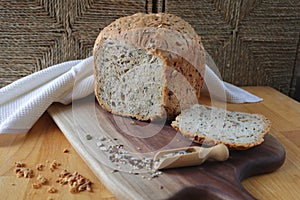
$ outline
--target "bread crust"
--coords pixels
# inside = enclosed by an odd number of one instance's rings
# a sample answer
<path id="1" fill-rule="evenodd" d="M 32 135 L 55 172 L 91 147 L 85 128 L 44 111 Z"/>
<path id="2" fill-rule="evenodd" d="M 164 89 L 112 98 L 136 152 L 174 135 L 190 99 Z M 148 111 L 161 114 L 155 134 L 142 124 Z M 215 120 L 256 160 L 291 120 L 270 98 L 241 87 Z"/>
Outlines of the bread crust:
<path id="1" fill-rule="evenodd" d="M 171 68 L 184 74 L 188 81 L 195 90 L 197 100 L 199 101 L 200 97 L 200 90 L 203 84 L 203 79 L 205 71 L 205 55 L 203 46 L 201 42 L 200 38 L 191 25 L 175 15 L 162 13 L 152 14 L 137 13 L 131 16 L 123 17 L 116 20 L 102 30 L 96 40 L 94 47 L 94 72 L 95 80 L 97 80 L 97 53 L 103 42 L 108 39 L 120 41 L 124 41 L 128 44 L 142 48 L 161 58 L 166 68 Z M 180 101 L 173 97 L 168 99 L 169 89 L 168 90 L 170 80 L 172 77 L 167 74 L 167 70 L 165 70 L 163 74 L 165 82 L 163 84 L 163 102 L 161 103 L 167 113 L 168 119 L 173 119 L 180 113 Z M 114 113 L 116 114 L 134 117 L 140 120 L 152 120 L 162 118 L 166 114 L 162 112 L 160 116 L 144 117 L 142 116 L 123 113 Z M 95 82 L 95 95 L 101 107 L 110 112 L 114 112 L 110 108 L 106 107 L 102 101 L 98 92 L 98 81 Z M 177 64 L 181 62 L 181 66 Z M 190 74 L 194 75 L 189 77 Z"/>

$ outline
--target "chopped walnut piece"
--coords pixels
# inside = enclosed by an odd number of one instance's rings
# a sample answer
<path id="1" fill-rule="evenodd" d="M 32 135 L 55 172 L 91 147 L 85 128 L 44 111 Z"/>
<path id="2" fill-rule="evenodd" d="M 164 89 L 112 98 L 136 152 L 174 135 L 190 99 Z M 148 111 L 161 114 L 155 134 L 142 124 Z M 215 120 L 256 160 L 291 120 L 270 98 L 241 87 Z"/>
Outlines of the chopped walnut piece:
<path id="1" fill-rule="evenodd" d="M 38 188 L 42 187 L 42 185 L 45 185 L 48 181 L 46 178 L 39 174 L 37 177 L 37 182 L 32 184 L 32 185 L 34 189 L 40 189 Z"/>
<path id="2" fill-rule="evenodd" d="M 37 178 L 38 183 L 43 185 L 47 184 L 48 180 L 48 179 L 41 175 L 38 175 Z"/>
<path id="3" fill-rule="evenodd" d="M 42 185 L 38 183 L 33 183 L 32 186 L 34 189 L 39 189 Z"/>
<path id="4" fill-rule="evenodd" d="M 26 168 L 16 168 L 15 171 L 17 177 L 20 178 L 20 177 L 31 178 L 34 176 L 33 172 L 34 171 L 28 168 L 24 169 Z"/>
<path id="5" fill-rule="evenodd" d="M 63 151 L 63 153 L 69 153 L 69 151 L 66 147 Z"/>
<path id="6" fill-rule="evenodd" d="M 16 176 L 19 178 L 23 177 L 24 175 L 22 171 L 18 171 L 17 173 L 16 171 Z"/>
<path id="7" fill-rule="evenodd" d="M 68 190 L 72 193 L 78 193 L 78 191 L 76 187 L 70 187 L 70 190 Z"/>
<path id="8" fill-rule="evenodd" d="M 39 171 L 42 171 L 44 166 L 44 165 L 40 163 L 41 164 L 36 165 L 36 169 Z"/>
<path id="9" fill-rule="evenodd" d="M 47 193 L 56 193 L 57 191 L 58 190 L 53 187 L 49 187 L 47 191 L 49 192 Z"/>
<path id="10" fill-rule="evenodd" d="M 50 170 L 53 172 L 57 167 L 61 165 L 60 163 L 59 163 L 55 160 L 54 159 L 50 165 Z"/>
<path id="11" fill-rule="evenodd" d="M 24 169 L 23 172 L 24 175 L 22 175 L 26 178 L 32 178 L 33 176 L 33 170 L 32 170 L 28 168 L 26 169 Z"/>
<path id="12" fill-rule="evenodd" d="M 23 169 L 19 168 L 15 168 L 14 172 L 15 170 L 15 173 L 17 173 L 19 172 Z"/>
<path id="13" fill-rule="evenodd" d="M 68 171 L 64 169 L 65 170 L 63 170 L 59 173 L 59 177 L 64 177 L 70 174 L 70 172 L 68 172 Z"/>
<path id="14" fill-rule="evenodd" d="M 92 190 L 91 186 L 92 182 L 81 175 L 77 172 L 76 171 L 72 173 L 68 172 L 67 170 L 63 170 L 59 175 L 59 176 L 56 182 L 61 184 L 62 185 L 68 184 L 70 188 L 70 192 L 72 193 L 76 193 L 87 190 L 87 191 L 92 192 Z"/>
<path id="15" fill-rule="evenodd" d="M 92 192 L 92 189 L 90 184 L 89 183 L 86 187 L 86 189 L 88 192 Z"/>
<path id="16" fill-rule="evenodd" d="M 87 191 L 92 192 L 92 186 L 91 188 L 92 183 L 90 180 L 84 177 L 74 170 L 73 174 L 66 170 L 62 170 L 59 174 L 57 179 L 56 182 L 62 185 L 64 185 L 68 184 L 70 188 L 70 192 L 75 193 L 81 192 L 86 190 Z M 16 174 L 17 177 L 21 177 L 30 178 L 34 177 L 34 172 L 32 169 L 28 168 L 24 168 L 25 164 L 21 162 L 15 162 L 15 164 L 16 168 L 14 170 Z M 40 188 L 48 183 L 48 179 L 43 176 L 44 175 L 38 174 L 36 180 L 36 182 L 32 183 L 32 187 L 35 189 L 39 189 Z M 54 159 L 50 165 L 50 169 L 52 172 L 60 166 L 61 164 L 59 163 L 55 160 Z M 48 193 L 56 193 L 57 189 L 52 186 L 47 189 Z M 40 164 L 36 165 L 36 170 L 40 171 L 45 167 L 43 164 Z M 64 150 L 64 152 L 68 152 L 68 150 Z M 50 161 L 46 161 L 46 163 L 50 163 Z M 11 185 L 15 185 L 14 183 Z"/>
<path id="17" fill-rule="evenodd" d="M 20 161 L 16 161 L 15 164 L 16 167 L 25 167 L 25 164 L 24 163 Z"/>

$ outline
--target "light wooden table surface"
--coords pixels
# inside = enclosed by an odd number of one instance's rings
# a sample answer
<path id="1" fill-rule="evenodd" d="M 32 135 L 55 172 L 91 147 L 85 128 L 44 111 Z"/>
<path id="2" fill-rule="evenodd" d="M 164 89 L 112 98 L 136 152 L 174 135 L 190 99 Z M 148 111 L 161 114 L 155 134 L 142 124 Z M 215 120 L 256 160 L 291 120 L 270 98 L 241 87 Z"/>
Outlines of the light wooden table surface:
<path id="1" fill-rule="evenodd" d="M 0 135 L 0 195 L 1 199 L 108 199 L 115 199 L 114 195 L 102 184 L 79 156 L 47 113 L 45 113 L 27 134 L 9 135 Z M 283 166 L 278 170 L 273 173 L 253 177 L 243 181 L 244 187 L 258 199 L 299 199 L 300 193 L 300 104 L 288 97 L 269 87 L 244 87 L 249 91 L 265 99 L 262 103 L 240 104 L 228 104 L 228 109 L 231 110 L 265 114 L 272 122 L 272 126 L 271 133 L 282 143 L 286 150 L 286 160 Z M 69 192 L 68 186 L 62 186 L 55 182 L 61 169 L 66 169 L 72 172 L 77 171 L 85 177 L 90 179 L 94 184 L 92 185 L 93 191 L 92 193 L 86 191 L 75 194 Z M 21 161 L 25 163 L 27 167 L 33 169 L 36 176 L 30 179 L 22 178 L 17 178 L 14 171 L 14 161 Z M 36 178 L 37 174 L 41 174 L 49 179 L 49 183 L 39 189 L 32 189 L 32 183 L 36 182 Z M 48 161 L 57 160 L 61 165 L 58 169 L 53 172 L 50 171 Z M 42 163 L 46 165 L 43 171 L 39 172 L 34 168 L 38 163 Z M 52 194 L 47 192 L 48 186 L 54 186 L 58 191 Z M 66 147 L 69 151 L 69 153 L 62 152 Z"/>

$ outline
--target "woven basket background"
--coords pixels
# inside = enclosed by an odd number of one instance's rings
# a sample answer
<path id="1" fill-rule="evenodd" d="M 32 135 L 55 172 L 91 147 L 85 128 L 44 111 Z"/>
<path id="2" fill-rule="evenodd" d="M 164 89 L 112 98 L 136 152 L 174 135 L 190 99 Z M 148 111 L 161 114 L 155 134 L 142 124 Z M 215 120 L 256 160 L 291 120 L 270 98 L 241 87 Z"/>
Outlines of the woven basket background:
<path id="1" fill-rule="evenodd" d="M 266 85 L 271 86 L 286 94 L 294 96 L 297 70 L 300 63 L 300 0 L 199 0 L 195 1 L 187 0 L 72 0 L 0 0 L 0 88 L 17 79 L 47 67 L 67 60 L 83 58 L 91 55 L 93 44 L 101 29 L 117 18 L 139 12 L 167 12 L 175 14 L 192 24 L 201 37 L 205 48 L 215 61 L 224 80 L 237 85 Z"/>

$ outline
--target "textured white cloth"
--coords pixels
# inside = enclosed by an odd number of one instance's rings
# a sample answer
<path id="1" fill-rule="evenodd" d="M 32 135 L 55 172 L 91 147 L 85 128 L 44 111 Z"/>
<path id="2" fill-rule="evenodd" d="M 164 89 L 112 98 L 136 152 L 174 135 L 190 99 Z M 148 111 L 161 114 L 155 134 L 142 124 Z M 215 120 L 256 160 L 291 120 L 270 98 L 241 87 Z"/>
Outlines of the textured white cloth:
<path id="1" fill-rule="evenodd" d="M 208 92 L 212 100 L 212 98 L 214 98 L 220 100 L 224 100 L 230 103 L 250 103 L 259 102 L 263 100 L 263 99 L 252 94 L 238 87 L 226 82 L 222 81 L 217 75 L 210 67 L 206 65 L 205 71 L 204 82 L 205 83 L 203 87 L 202 92 Z"/>
<path id="2" fill-rule="evenodd" d="M 78 60 L 66 62 L 56 65 L 47 68 L 20 79 L 5 87 L 0 89 L 0 133 L 26 133 L 53 102 L 58 102 L 68 104 L 72 102 L 72 100 L 79 99 L 87 96 L 93 92 L 94 85 L 93 68 L 93 57 L 90 57 L 83 60 Z M 239 88 L 228 83 L 223 82 L 210 68 L 206 66 L 205 80 L 206 84 L 204 90 L 211 91 L 217 89 L 224 92 L 228 102 L 236 103 L 253 102 L 261 101 L 262 99 L 251 94 L 246 91 Z M 222 98 L 222 95 L 216 95 L 216 98 Z M 221 92 L 213 92 L 219 94 Z M 76 88 L 76 93 L 74 92 Z"/>

